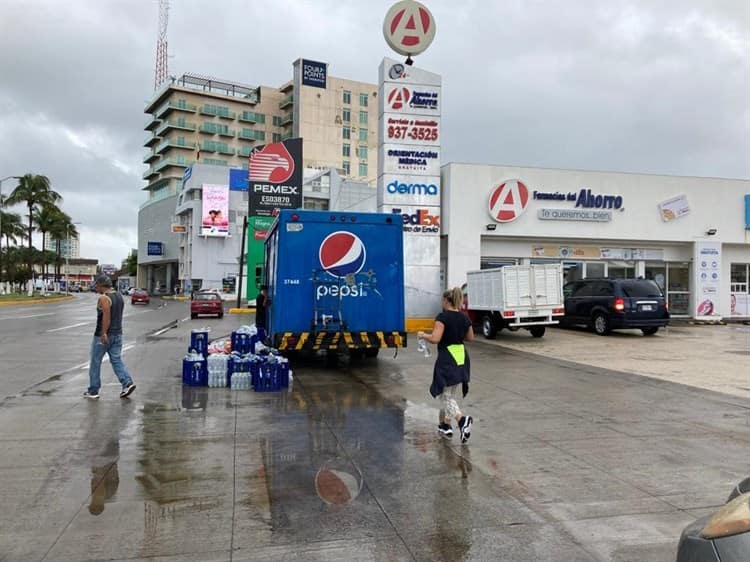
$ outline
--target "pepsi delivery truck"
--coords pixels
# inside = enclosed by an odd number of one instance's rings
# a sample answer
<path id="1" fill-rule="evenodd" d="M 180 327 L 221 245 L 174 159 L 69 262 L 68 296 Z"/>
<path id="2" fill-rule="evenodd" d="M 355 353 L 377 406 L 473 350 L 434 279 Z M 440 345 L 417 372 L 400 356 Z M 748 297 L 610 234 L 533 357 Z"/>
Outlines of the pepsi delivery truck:
<path id="1" fill-rule="evenodd" d="M 376 357 L 381 348 L 406 347 L 404 300 L 403 227 L 400 215 L 332 211 L 281 210 L 269 231 L 265 243 L 265 269 L 268 288 L 267 329 L 272 345 L 279 350 L 307 352 L 327 351 L 330 358 L 344 351 L 355 357 Z"/>

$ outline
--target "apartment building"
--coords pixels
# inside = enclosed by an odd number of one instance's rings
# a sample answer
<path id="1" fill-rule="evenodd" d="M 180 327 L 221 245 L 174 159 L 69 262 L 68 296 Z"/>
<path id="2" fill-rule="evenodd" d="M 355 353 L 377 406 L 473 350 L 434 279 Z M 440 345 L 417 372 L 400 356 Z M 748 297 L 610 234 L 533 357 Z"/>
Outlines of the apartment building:
<path id="1" fill-rule="evenodd" d="M 72 238 L 60 240 L 60 254 L 62 258 L 80 258 L 80 242 L 78 237 L 70 237 Z M 58 242 L 47 236 L 45 242 L 45 250 L 56 252 Z"/>
<path id="2" fill-rule="evenodd" d="M 166 286 L 170 288 L 185 276 L 185 256 L 190 254 L 192 240 L 185 236 L 183 216 L 175 211 L 186 201 L 178 202 L 178 195 L 192 173 L 192 165 L 196 163 L 247 170 L 249 154 L 255 147 L 293 137 L 303 137 L 303 163 L 305 167 L 323 171 L 333 168 L 345 179 L 374 184 L 377 173 L 377 85 L 329 76 L 327 63 L 299 59 L 293 63 L 292 78 L 279 87 L 253 86 L 191 74 L 185 74 L 168 82 L 156 92 L 144 110 L 149 116 L 144 127 L 148 134 L 144 144 L 147 150 L 144 161 L 148 168 L 143 175 L 147 197 L 139 212 L 139 239 L 138 243 L 139 285 L 151 290 Z M 190 195 L 200 199 L 200 190 Z"/>

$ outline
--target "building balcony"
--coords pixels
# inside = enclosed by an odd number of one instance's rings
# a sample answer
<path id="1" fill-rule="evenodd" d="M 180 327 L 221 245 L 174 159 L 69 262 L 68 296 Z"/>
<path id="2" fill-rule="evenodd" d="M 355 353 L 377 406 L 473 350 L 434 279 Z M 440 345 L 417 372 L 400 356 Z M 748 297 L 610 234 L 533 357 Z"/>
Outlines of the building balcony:
<path id="1" fill-rule="evenodd" d="M 158 175 L 158 171 L 154 167 L 150 167 L 143 175 L 143 179 L 148 180 Z"/>
<path id="2" fill-rule="evenodd" d="M 212 141 L 209 143 L 201 143 L 200 147 L 200 151 L 203 152 L 217 152 L 217 148 Z"/>
<path id="3" fill-rule="evenodd" d="M 183 159 L 183 160 L 171 158 L 167 158 L 162 160 L 155 165 L 153 169 L 156 173 L 160 171 L 167 167 L 172 166 L 184 168 L 189 166 L 194 162 L 189 162 Z"/>
<path id="4" fill-rule="evenodd" d="M 293 91 L 293 85 L 294 87 L 293 81 L 290 80 L 290 81 L 283 85 L 280 89 L 281 92 L 284 93 L 291 91 Z"/>
<path id="5" fill-rule="evenodd" d="M 183 149 L 187 150 L 194 151 L 196 147 L 196 143 L 191 141 L 185 141 L 181 142 L 181 143 L 169 140 L 165 140 L 160 144 L 155 149 L 157 153 L 161 153 L 168 149 Z"/>
<path id="6" fill-rule="evenodd" d="M 283 141 L 292 138 L 292 133 L 290 132 L 288 132 L 281 135 L 281 140 Z"/>
<path id="7" fill-rule="evenodd" d="M 190 104 L 170 101 L 162 105 L 155 113 L 155 118 L 163 118 L 171 112 L 174 111 L 178 111 L 188 113 L 195 113 L 197 110 L 197 106 Z"/>
<path id="8" fill-rule="evenodd" d="M 257 123 L 259 120 L 258 115 L 254 112 L 244 111 L 238 118 L 239 121 L 241 121 L 253 124 Z"/>
<path id="9" fill-rule="evenodd" d="M 236 131 L 234 130 L 229 129 L 227 130 L 219 130 L 217 134 L 220 136 L 224 137 L 235 138 L 236 136 Z"/>
<path id="10" fill-rule="evenodd" d="M 291 105 L 294 103 L 294 98 L 293 94 L 292 94 L 283 99 L 279 104 L 279 108 L 282 109 Z"/>
<path id="11" fill-rule="evenodd" d="M 247 146 L 243 146 L 238 150 L 237 155 L 243 157 L 249 157 L 249 156 L 254 149 L 253 147 Z"/>
<path id="12" fill-rule="evenodd" d="M 145 163 L 149 163 L 159 157 L 158 151 L 156 150 L 151 150 L 143 159 L 144 164 Z"/>
<path id="13" fill-rule="evenodd" d="M 151 147 L 158 143 L 161 139 L 157 134 L 152 134 L 147 137 L 144 143 L 145 148 L 146 147 Z"/>
<path id="14" fill-rule="evenodd" d="M 144 130 L 151 131 L 155 129 L 162 123 L 161 119 L 160 119 L 155 116 L 150 116 L 147 120 L 145 125 Z"/>
<path id="15" fill-rule="evenodd" d="M 157 129 L 155 135 L 160 136 L 171 129 L 182 130 L 195 131 L 197 127 L 194 123 L 191 123 L 179 120 L 170 120 L 163 122 L 161 126 Z"/>
<path id="16" fill-rule="evenodd" d="M 236 152 L 233 148 L 225 147 L 220 147 L 217 151 L 218 153 L 226 155 L 230 155 L 235 156 Z"/>
<path id="17" fill-rule="evenodd" d="M 244 140 L 253 141 L 257 140 L 255 135 L 255 131 L 240 131 L 238 134 L 237 138 Z"/>
<path id="18" fill-rule="evenodd" d="M 281 126 L 284 127 L 289 125 L 293 123 L 293 116 L 292 112 L 290 112 L 283 116 L 281 122 Z"/>
<path id="19" fill-rule="evenodd" d="M 200 115 L 216 116 L 221 118 L 233 120 L 236 119 L 236 113 L 232 112 L 227 109 L 223 108 L 216 108 L 208 107 L 204 105 L 200 110 Z"/>

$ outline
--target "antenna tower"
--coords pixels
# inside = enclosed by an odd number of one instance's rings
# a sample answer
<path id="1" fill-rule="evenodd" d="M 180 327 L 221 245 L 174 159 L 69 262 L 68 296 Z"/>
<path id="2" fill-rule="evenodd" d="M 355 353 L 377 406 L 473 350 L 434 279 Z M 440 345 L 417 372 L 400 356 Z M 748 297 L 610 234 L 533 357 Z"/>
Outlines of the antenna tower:
<path id="1" fill-rule="evenodd" d="M 168 14 L 169 8 L 169 0 L 159 0 L 159 15 L 158 36 L 156 54 L 155 79 L 154 84 L 154 91 L 168 79 L 168 60 L 167 37 Z"/>

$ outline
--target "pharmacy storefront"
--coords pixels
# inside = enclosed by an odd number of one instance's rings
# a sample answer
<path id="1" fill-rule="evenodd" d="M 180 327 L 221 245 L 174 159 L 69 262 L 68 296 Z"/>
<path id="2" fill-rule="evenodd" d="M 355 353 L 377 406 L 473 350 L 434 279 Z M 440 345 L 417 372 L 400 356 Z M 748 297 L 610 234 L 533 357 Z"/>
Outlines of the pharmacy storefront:
<path id="1" fill-rule="evenodd" d="M 595 277 L 654 279 L 665 293 L 673 316 L 709 318 L 750 316 L 750 220 L 746 207 L 750 205 L 750 181 L 736 180 L 460 164 L 448 164 L 441 169 L 442 198 L 441 267 L 446 287 L 464 284 L 467 271 L 510 264 L 563 263 L 566 281 Z"/>

